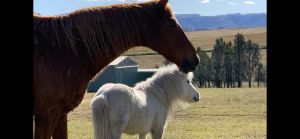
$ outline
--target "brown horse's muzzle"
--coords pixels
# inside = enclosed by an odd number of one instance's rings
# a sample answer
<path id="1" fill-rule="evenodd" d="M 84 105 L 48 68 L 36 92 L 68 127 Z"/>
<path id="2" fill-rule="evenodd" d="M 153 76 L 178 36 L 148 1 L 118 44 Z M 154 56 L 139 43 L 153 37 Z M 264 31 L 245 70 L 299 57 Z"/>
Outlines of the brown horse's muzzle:
<path id="1" fill-rule="evenodd" d="M 186 73 L 194 71 L 199 63 L 199 58 L 197 55 L 197 57 L 190 59 L 184 59 L 181 64 L 180 68 L 179 68 L 181 72 Z"/>

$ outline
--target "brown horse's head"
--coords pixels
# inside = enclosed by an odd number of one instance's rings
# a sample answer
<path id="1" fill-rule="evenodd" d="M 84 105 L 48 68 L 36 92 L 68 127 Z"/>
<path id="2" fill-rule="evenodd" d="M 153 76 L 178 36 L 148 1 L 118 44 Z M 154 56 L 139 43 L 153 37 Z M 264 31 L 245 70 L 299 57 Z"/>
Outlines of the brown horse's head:
<path id="1" fill-rule="evenodd" d="M 173 12 L 168 4 L 168 0 L 160 0 L 156 2 L 160 16 L 161 23 L 160 25 L 160 29 L 157 36 L 155 36 L 155 42 L 151 47 L 170 61 L 174 62 L 180 69 L 182 72 L 186 73 L 190 71 L 194 71 L 199 62 L 199 58 L 197 54 L 195 49 L 184 33 L 179 24 Z"/>

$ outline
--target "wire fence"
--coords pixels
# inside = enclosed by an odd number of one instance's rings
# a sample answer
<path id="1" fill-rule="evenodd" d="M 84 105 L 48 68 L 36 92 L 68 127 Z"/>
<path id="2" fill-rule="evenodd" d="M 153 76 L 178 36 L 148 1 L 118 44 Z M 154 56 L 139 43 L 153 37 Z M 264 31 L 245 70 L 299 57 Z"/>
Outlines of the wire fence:
<path id="1" fill-rule="evenodd" d="M 132 56 L 147 55 L 157 55 L 159 54 L 155 51 L 149 48 L 145 47 L 135 47 L 133 48 L 132 48 L 123 53 L 124 56 Z M 259 48 L 262 49 L 267 49 L 267 46 L 265 45 L 259 45 Z M 213 51 L 213 47 L 212 49 L 204 49 L 204 51 L 209 53 Z"/>

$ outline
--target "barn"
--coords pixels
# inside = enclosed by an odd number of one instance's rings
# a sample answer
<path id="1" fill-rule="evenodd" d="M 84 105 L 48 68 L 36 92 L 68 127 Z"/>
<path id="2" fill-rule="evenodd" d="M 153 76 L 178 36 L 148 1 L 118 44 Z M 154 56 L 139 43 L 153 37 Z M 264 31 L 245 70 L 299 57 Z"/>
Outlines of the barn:
<path id="1" fill-rule="evenodd" d="M 138 82 L 145 80 L 149 77 L 153 75 L 157 70 L 155 69 L 138 69 L 138 63 L 134 61 L 130 58 L 127 56 L 120 56 L 113 61 L 97 75 L 90 81 L 87 88 L 87 92 L 95 92 L 103 85 L 107 83 L 120 83 L 125 84 L 129 86 L 133 86 Z"/>

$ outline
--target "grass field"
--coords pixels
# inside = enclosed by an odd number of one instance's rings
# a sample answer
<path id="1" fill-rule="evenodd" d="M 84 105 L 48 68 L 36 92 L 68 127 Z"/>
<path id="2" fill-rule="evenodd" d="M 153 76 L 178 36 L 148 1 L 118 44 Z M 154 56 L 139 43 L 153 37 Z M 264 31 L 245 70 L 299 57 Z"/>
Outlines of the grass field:
<path id="1" fill-rule="evenodd" d="M 234 36 L 238 33 L 242 33 L 244 36 L 246 40 L 250 39 L 254 42 L 260 44 L 258 45 L 266 47 L 266 36 L 267 38 L 266 31 L 267 31 L 266 27 L 260 27 L 258 28 L 234 29 L 228 29 L 212 30 L 204 31 L 186 32 L 186 34 L 188 38 L 192 43 L 195 47 L 199 47 L 204 50 L 209 50 L 213 49 L 215 42 L 216 38 L 221 37 L 227 42 L 229 41 L 233 42 L 234 38 Z M 129 56 L 138 63 L 140 68 L 153 68 L 157 65 L 159 65 L 166 59 L 159 55 L 142 55 L 145 54 L 150 54 L 157 53 L 147 48 L 141 47 L 136 47 L 131 49 L 125 54 L 138 54 L 136 55 Z M 265 66 L 266 64 L 266 59 L 267 55 L 266 53 L 266 49 L 262 49 L 261 52 L 261 57 L 262 55 L 261 61 Z M 209 55 L 212 53 L 208 53 Z"/>
<path id="2" fill-rule="evenodd" d="M 229 139 L 240 138 L 244 139 L 248 138 L 255 139 L 259 139 L 266 138 L 266 88 L 233 88 L 227 89 L 221 88 L 223 89 L 200 89 L 201 98 L 200 102 L 193 103 L 185 110 L 176 111 L 170 118 L 164 134 L 164 139 Z M 70 139 L 89 139 L 93 138 L 93 132 L 91 118 L 90 102 L 95 93 L 87 93 L 79 107 L 78 107 L 68 115 L 68 133 Z M 123 134 L 121 139 L 133 139 L 137 136 L 131 136 Z M 147 138 L 151 138 L 149 134 Z"/>
<path id="3" fill-rule="evenodd" d="M 195 47 L 199 47 L 203 49 L 212 49 L 215 43 L 216 38 L 222 37 L 226 42 L 230 41 L 233 42 L 234 38 L 234 36 L 238 33 L 242 33 L 244 36 L 246 40 L 250 39 L 254 42 L 258 43 L 260 45 L 266 46 L 266 27 L 260 27 L 259 28 L 255 28 L 235 29 L 224 29 L 216 30 L 200 31 L 190 32 L 186 32 L 186 34 L 189 40 L 192 42 Z"/>

